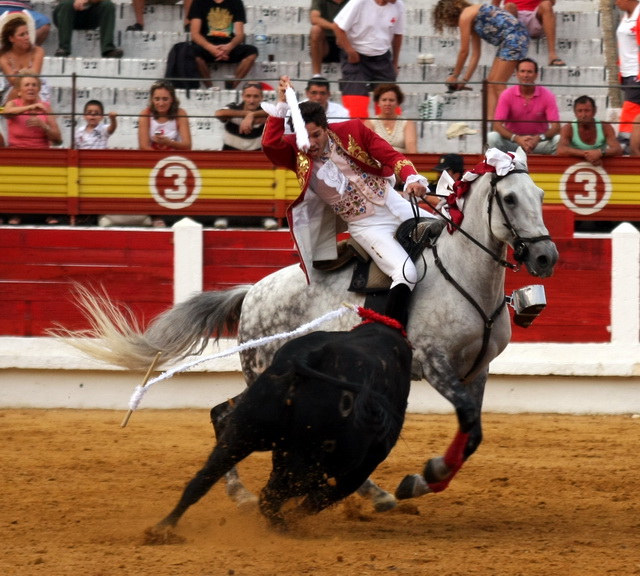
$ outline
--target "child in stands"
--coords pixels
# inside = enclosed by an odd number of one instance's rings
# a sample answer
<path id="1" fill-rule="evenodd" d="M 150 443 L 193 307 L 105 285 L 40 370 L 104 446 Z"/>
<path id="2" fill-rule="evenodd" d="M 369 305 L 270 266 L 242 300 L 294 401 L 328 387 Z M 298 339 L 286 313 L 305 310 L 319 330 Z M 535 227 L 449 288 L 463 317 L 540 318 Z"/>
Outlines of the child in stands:
<path id="1" fill-rule="evenodd" d="M 76 149 L 106 149 L 109 137 L 114 133 L 117 128 L 117 112 L 112 112 L 108 113 L 109 121 L 108 125 L 104 123 L 104 108 L 102 103 L 97 100 L 90 100 L 85 105 L 83 113 L 85 124 L 75 129 L 74 134 L 74 143 Z"/>

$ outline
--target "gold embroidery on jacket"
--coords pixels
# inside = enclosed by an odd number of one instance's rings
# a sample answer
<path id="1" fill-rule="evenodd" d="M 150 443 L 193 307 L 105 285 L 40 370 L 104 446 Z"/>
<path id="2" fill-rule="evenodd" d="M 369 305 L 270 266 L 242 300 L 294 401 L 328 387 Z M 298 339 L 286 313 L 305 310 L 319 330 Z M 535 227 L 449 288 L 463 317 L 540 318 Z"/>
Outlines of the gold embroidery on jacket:
<path id="1" fill-rule="evenodd" d="M 394 173 L 396 177 L 396 178 L 399 182 L 403 181 L 401 177 L 400 176 L 402 169 L 407 166 L 411 166 L 414 170 L 415 172 L 415 168 L 413 164 L 410 160 L 406 159 L 400 161 L 395 165 L 394 169 Z"/>
<path id="2" fill-rule="evenodd" d="M 382 166 L 380 162 L 373 158 L 363 149 L 361 145 L 356 142 L 352 135 L 349 135 L 347 151 L 350 155 L 366 165 L 378 168 Z"/>
<path id="3" fill-rule="evenodd" d="M 303 190 L 306 182 L 306 177 L 310 169 L 310 162 L 309 157 L 305 154 L 299 151 L 297 154 L 297 169 L 296 174 L 300 188 Z"/>

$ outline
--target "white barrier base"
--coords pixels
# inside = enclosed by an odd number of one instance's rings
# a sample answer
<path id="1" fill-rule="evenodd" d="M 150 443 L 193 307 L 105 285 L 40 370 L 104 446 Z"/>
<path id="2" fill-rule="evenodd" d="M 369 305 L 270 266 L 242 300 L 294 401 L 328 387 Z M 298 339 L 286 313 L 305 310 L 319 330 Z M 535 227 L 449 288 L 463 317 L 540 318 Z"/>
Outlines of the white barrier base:
<path id="1" fill-rule="evenodd" d="M 580 414 L 587 413 L 613 414 L 640 413 L 640 346 L 605 344 L 511 344 L 503 354 L 492 363 L 483 409 L 488 412 L 519 413 L 523 412 Z M 73 349 L 51 338 L 0 338 L 0 408 L 55 408 L 127 410 L 130 397 L 137 385 L 141 384 L 143 375 L 99 364 L 81 356 Z M 211 407 L 240 392 L 244 387 L 237 354 L 211 363 L 202 364 L 192 371 L 155 384 L 143 398 L 140 408 L 170 409 Z M 413 383 L 408 410 L 414 413 L 447 413 L 453 411 L 448 403 L 424 381 Z M 222 349 L 234 346 L 236 341 L 228 340 L 221 343 Z M 205 355 L 220 350 L 210 347 Z"/>

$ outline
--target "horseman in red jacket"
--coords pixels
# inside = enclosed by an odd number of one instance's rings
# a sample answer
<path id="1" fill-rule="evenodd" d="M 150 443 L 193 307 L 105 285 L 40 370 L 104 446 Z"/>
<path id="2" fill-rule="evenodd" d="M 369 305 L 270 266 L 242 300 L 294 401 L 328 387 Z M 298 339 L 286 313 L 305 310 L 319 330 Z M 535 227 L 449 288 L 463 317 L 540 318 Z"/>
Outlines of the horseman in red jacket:
<path id="1" fill-rule="evenodd" d="M 336 234 L 347 229 L 350 234 L 392 280 L 392 288 L 409 294 L 417 281 L 417 270 L 404 249 L 395 238 L 395 232 L 401 223 L 414 217 L 414 207 L 393 188 L 396 181 L 404 182 L 404 193 L 422 197 L 427 191 L 428 180 L 417 173 L 413 164 L 358 119 L 328 125 L 323 107 L 313 102 L 304 102 L 299 105 L 301 120 L 296 126 L 296 114 L 291 110 L 296 134 L 285 135 L 285 117 L 290 110 L 286 94 L 290 78 L 283 76 L 279 82 L 279 100 L 277 105 L 262 105 L 270 115 L 265 127 L 262 144 L 263 151 L 274 164 L 295 171 L 302 192 L 288 209 L 287 216 L 307 278 L 312 275 L 312 260 L 331 260 L 337 257 Z M 433 216 L 421 209 L 418 215 L 425 217 Z"/>

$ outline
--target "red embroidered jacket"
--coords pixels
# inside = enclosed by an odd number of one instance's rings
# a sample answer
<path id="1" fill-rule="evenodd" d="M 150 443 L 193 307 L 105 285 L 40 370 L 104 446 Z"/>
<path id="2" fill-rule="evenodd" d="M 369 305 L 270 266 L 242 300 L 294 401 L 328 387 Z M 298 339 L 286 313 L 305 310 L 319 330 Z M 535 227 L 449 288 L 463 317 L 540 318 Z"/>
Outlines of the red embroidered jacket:
<path id="1" fill-rule="evenodd" d="M 301 258 L 303 269 L 309 280 L 313 260 L 329 260 L 337 257 L 336 242 L 337 233 L 346 229 L 342 221 L 338 222 L 330 207 L 319 199 L 315 194 L 307 194 L 313 167 L 313 159 L 297 148 L 295 135 L 284 133 L 284 118 L 269 117 L 266 123 L 262 140 L 262 149 L 275 166 L 287 168 L 295 172 L 302 192 L 295 201 L 288 207 L 287 216 L 296 247 Z M 402 154 L 394 149 L 389 143 L 365 126 L 360 120 L 356 119 L 338 123 L 329 124 L 329 137 L 339 144 L 362 170 L 377 176 L 388 177 L 395 175 L 397 180 L 404 182 L 409 176 L 418 174 L 413 164 Z"/>

